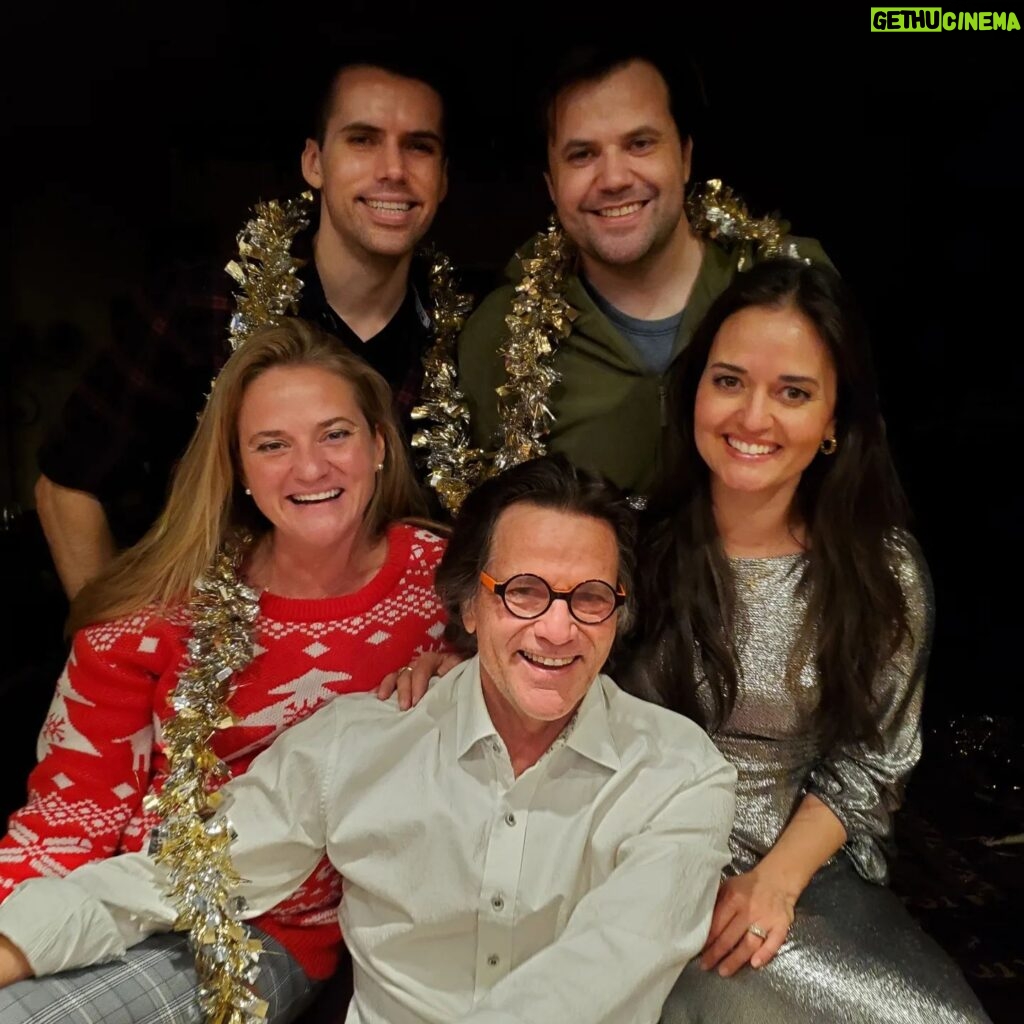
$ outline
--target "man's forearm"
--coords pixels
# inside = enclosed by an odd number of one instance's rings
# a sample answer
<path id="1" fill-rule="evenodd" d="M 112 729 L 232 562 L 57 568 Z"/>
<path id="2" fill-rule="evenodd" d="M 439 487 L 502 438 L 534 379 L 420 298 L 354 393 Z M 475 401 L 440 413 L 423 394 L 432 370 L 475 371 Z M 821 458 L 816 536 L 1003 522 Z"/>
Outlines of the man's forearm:
<path id="1" fill-rule="evenodd" d="M 41 475 L 35 486 L 36 508 L 56 569 L 69 599 L 73 599 L 80 589 L 95 576 L 114 556 L 116 548 L 103 506 L 92 494 L 64 487 Z"/>
<path id="2" fill-rule="evenodd" d="M 0 907 L 0 932 L 24 960 L 22 976 L 45 976 L 71 969 L 107 962 L 124 955 L 125 951 L 156 932 L 171 930 L 178 914 L 166 894 L 167 874 L 144 853 L 120 854 L 79 868 L 64 877 L 38 877 L 21 882 Z M 3 960 L 4 971 L 17 967 L 16 960 Z M 6 973 L 4 980 L 17 980 Z"/>

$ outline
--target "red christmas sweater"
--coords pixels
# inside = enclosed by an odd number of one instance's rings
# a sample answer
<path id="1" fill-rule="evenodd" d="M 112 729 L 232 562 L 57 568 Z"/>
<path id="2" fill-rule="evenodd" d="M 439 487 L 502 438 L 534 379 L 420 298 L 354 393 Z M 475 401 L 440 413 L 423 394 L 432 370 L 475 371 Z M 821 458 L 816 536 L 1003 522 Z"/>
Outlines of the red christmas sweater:
<path id="1" fill-rule="evenodd" d="M 28 779 L 28 804 L 11 816 L 7 833 L 0 842 L 0 901 L 18 882 L 40 875 L 64 875 L 82 864 L 144 847 L 157 818 L 142 810 L 143 797 L 161 788 L 168 770 L 161 733 L 191 631 L 183 608 L 174 614 L 155 615 L 147 611 L 85 628 L 78 633 L 38 741 L 39 762 Z M 389 529 L 387 562 L 359 592 L 339 598 L 300 601 L 263 593 L 255 633 L 256 657 L 236 679 L 230 703 L 238 724 L 215 734 L 214 750 L 236 776 L 288 726 L 307 717 L 336 695 L 373 690 L 384 675 L 403 666 L 421 651 L 441 648 L 445 618 L 432 586 L 445 541 L 429 531 L 402 524 Z M 341 879 L 325 859 L 293 895 L 254 923 L 282 943 L 313 979 L 327 978 L 337 964 L 341 940 L 336 911 L 341 895 Z"/>

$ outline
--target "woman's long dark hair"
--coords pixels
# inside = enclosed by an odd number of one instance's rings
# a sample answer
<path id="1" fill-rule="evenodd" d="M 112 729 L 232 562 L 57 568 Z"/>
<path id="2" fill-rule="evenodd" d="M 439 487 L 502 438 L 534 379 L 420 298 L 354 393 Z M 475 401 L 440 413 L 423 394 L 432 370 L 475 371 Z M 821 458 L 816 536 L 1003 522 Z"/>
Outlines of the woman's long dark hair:
<path id="1" fill-rule="evenodd" d="M 808 656 L 815 660 L 822 687 L 816 722 L 823 744 L 844 741 L 878 742 L 873 683 L 909 632 L 907 604 L 894 572 L 892 542 L 904 527 L 907 505 L 887 445 L 866 329 L 851 295 L 834 270 L 782 258 L 764 262 L 739 275 L 712 306 L 674 371 L 670 386 L 670 428 L 661 472 L 646 515 L 637 587 L 642 620 L 633 641 L 630 662 L 619 671 L 633 691 L 689 715 L 713 731 L 722 725 L 736 703 L 739 669 L 732 637 L 738 619 L 733 577 L 712 513 L 710 474 L 694 443 L 694 400 L 715 337 L 727 317 L 747 307 L 793 307 L 809 318 L 829 351 L 837 376 L 835 455 L 818 455 L 801 476 L 795 498 L 794 519 L 805 526 L 808 560 L 802 583 L 808 602 L 806 621 L 790 656 L 789 673 L 798 673 Z M 701 674 L 709 682 L 714 708 L 710 721 L 695 696 Z"/>

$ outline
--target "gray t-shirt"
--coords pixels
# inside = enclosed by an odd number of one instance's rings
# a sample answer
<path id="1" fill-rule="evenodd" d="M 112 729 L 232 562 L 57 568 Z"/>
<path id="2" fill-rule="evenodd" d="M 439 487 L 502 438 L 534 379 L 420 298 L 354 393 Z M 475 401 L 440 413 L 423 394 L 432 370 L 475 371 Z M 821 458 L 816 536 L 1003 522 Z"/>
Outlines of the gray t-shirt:
<path id="1" fill-rule="evenodd" d="M 599 309 L 636 349 L 648 372 L 661 374 L 666 371 L 671 361 L 672 351 L 676 335 L 681 322 L 684 310 L 665 318 L 652 320 L 639 319 L 625 313 L 610 303 L 594 289 L 590 283 L 584 280 L 584 285 Z"/>

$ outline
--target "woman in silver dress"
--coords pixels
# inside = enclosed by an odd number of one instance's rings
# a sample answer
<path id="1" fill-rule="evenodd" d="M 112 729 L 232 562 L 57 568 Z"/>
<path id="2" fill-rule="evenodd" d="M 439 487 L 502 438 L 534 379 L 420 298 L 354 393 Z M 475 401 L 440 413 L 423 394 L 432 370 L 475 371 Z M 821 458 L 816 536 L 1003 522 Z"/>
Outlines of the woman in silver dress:
<path id="1" fill-rule="evenodd" d="M 698 719 L 739 771 L 732 865 L 722 882 L 704 953 L 686 968 L 666 1005 L 663 1024 L 842 1022 L 981 1022 L 989 1020 L 954 963 L 920 929 L 885 885 L 893 814 L 920 751 L 920 707 L 934 614 L 926 562 L 904 526 L 904 499 L 888 450 L 866 335 L 847 290 L 834 271 L 778 259 L 741 274 L 705 318 L 673 380 L 670 444 L 662 486 L 652 497 L 639 593 L 644 623 L 628 664 L 615 672 L 636 691 Z"/>

